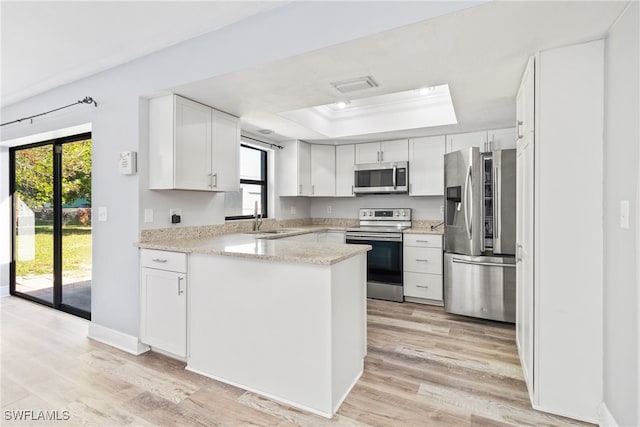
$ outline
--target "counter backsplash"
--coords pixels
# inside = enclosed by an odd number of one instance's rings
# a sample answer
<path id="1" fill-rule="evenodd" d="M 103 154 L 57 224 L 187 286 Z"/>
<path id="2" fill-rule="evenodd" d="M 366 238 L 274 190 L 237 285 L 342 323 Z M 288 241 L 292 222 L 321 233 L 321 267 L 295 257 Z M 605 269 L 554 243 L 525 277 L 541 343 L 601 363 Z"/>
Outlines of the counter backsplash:
<path id="1" fill-rule="evenodd" d="M 220 235 L 247 232 L 253 230 L 254 220 L 239 220 L 216 225 L 177 227 L 141 230 L 139 242 L 144 243 L 180 239 L 184 239 L 205 238 Z M 267 231 L 282 228 L 293 228 L 307 226 L 348 227 L 358 225 L 358 219 L 352 218 L 304 218 L 300 219 L 289 219 L 285 220 L 265 219 L 259 229 Z M 440 220 L 413 220 L 413 228 L 423 228 L 427 229 L 441 222 Z"/>

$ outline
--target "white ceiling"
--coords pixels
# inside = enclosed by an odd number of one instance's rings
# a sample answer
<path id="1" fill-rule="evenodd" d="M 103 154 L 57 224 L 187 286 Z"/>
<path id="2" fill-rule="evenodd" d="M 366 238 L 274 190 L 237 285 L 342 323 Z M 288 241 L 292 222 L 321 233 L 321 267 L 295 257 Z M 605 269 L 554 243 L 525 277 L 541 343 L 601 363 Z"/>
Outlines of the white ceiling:
<path id="1" fill-rule="evenodd" d="M 248 17 L 283 5 L 283 1 L 141 1 L 131 2 L 109 1 L 4 1 L 0 2 L 1 30 L 1 104 L 7 105 L 59 86 L 113 67 L 169 46 L 220 28 Z"/>
<path id="2" fill-rule="evenodd" d="M 437 128 L 354 136 L 343 141 L 400 137 L 509 126 L 515 121 L 515 94 L 528 57 L 536 51 L 603 37 L 628 1 L 594 1 L 495 1 L 486 4 L 312 52 L 185 86 L 168 89 L 241 117 L 244 129 L 251 131 L 267 128 L 275 131 L 272 137 L 277 140 L 289 139 L 322 140 L 323 136 L 279 115 L 282 112 L 335 102 L 342 97 L 329 83 L 370 74 L 381 86 L 353 94 L 353 99 L 448 83 L 459 124 Z M 2 104 L 6 105 L 196 36 L 279 6 L 284 2 L 2 2 L 0 6 L 2 30 Z"/>
<path id="3" fill-rule="evenodd" d="M 489 3 L 305 54 L 173 89 L 178 93 L 239 116 L 245 130 L 271 129 L 276 132 L 270 136 L 281 140 L 294 138 L 318 142 L 324 140 L 324 136 L 283 117 L 278 113 L 331 103 L 345 98 L 329 83 L 370 74 L 380 87 L 352 93 L 354 97 L 366 97 L 448 83 L 459 125 L 362 135 L 340 139 L 346 141 L 403 137 L 514 126 L 515 120 L 515 95 L 528 58 L 537 51 L 603 37 L 628 2 L 602 1 L 538 1 L 525 2 L 495 1 Z"/>

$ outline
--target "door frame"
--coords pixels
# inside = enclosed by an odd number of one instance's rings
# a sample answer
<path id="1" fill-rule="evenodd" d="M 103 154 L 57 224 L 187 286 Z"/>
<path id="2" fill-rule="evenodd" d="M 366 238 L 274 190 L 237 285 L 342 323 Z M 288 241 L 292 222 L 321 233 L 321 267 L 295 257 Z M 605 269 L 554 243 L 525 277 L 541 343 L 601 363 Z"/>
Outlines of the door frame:
<path id="1" fill-rule="evenodd" d="M 63 225 L 62 200 L 62 144 L 71 143 L 92 139 L 92 132 L 85 133 L 9 148 L 9 194 L 11 202 L 11 249 L 10 272 L 10 295 L 15 296 L 59 310 L 91 321 L 91 313 L 73 306 L 62 303 L 62 229 Z M 20 292 L 16 290 L 16 200 L 14 196 L 16 189 L 15 152 L 48 145 L 52 145 L 53 163 L 53 282 L 53 297 L 51 302 Z"/>

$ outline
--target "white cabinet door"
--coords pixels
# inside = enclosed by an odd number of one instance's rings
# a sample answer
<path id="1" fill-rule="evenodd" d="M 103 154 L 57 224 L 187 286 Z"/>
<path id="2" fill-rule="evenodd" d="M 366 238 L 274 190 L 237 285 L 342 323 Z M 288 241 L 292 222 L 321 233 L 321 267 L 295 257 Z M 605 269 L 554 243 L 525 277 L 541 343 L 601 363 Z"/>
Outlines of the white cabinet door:
<path id="1" fill-rule="evenodd" d="M 336 180 L 336 155 L 334 146 L 326 145 L 319 145 L 313 144 L 311 147 L 311 174 L 312 196 L 323 197 L 330 197 L 335 196 Z"/>
<path id="2" fill-rule="evenodd" d="M 486 151 L 487 131 L 480 131 L 478 132 L 474 132 L 457 134 L 447 135 L 446 138 L 446 153 L 466 149 L 472 147 L 479 147 L 481 151 Z"/>
<path id="3" fill-rule="evenodd" d="M 239 120 L 235 117 L 225 113 L 216 110 L 212 110 L 212 155 L 211 184 L 213 189 L 219 191 L 239 191 L 239 159 L 240 137 L 240 125 Z"/>
<path id="4" fill-rule="evenodd" d="M 525 379 L 529 386 L 533 387 L 534 327 L 534 273 L 533 250 L 534 226 L 534 107 L 535 103 L 534 94 L 534 58 L 529 60 L 517 97 L 517 120 L 520 133 L 517 145 L 517 172 L 516 211 L 516 337 Z"/>
<path id="5" fill-rule="evenodd" d="M 421 196 L 444 195 L 444 162 L 445 136 L 435 136 L 409 139 L 409 195 L 414 196 Z"/>
<path id="6" fill-rule="evenodd" d="M 516 135 L 516 128 L 507 128 L 505 129 L 492 130 L 488 131 L 488 143 L 489 151 L 492 151 L 508 149 L 515 149 L 517 136 Z"/>
<path id="7" fill-rule="evenodd" d="M 181 357 L 186 357 L 187 335 L 186 299 L 187 285 L 187 279 L 186 274 L 149 268 L 142 268 L 141 279 L 141 325 L 140 338 L 141 342 Z"/>
<path id="8" fill-rule="evenodd" d="M 336 196 L 355 196 L 354 191 L 354 175 L 355 153 L 354 144 L 336 146 Z"/>
<path id="9" fill-rule="evenodd" d="M 179 189 L 202 190 L 211 190 L 211 160 L 212 156 L 211 133 L 212 108 L 181 97 L 175 96 L 175 144 L 173 152 L 174 158 L 174 188 Z"/>
<path id="10" fill-rule="evenodd" d="M 304 196 L 310 196 L 312 192 L 311 181 L 311 149 L 309 144 L 304 142 L 299 142 L 298 153 L 298 177 L 299 195 Z"/>
<path id="11" fill-rule="evenodd" d="M 380 142 L 380 161 L 385 162 L 408 161 L 409 156 L 408 153 L 408 140 L 404 139 L 402 140 L 386 141 Z"/>
<path id="12" fill-rule="evenodd" d="M 376 163 L 380 161 L 380 142 L 371 143 L 355 144 L 355 163 L 357 164 Z"/>
<path id="13" fill-rule="evenodd" d="M 311 195 L 311 154 L 309 144 L 299 141 L 291 141 L 283 143 L 283 148 L 277 152 L 277 172 L 276 176 L 278 183 L 279 196 L 307 196 Z"/>

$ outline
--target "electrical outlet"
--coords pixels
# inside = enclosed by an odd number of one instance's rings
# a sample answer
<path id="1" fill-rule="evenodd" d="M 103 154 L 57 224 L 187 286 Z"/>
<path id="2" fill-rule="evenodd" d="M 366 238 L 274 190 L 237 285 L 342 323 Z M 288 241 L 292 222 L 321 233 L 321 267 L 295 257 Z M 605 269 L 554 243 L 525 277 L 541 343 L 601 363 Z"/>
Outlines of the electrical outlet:
<path id="1" fill-rule="evenodd" d="M 107 221 L 108 217 L 108 214 L 107 207 L 99 207 L 98 210 L 98 221 L 104 222 Z"/>
<path id="2" fill-rule="evenodd" d="M 621 200 L 620 203 L 620 227 L 624 229 L 628 229 L 629 227 L 629 213 L 630 209 L 629 200 Z"/>
<path id="3" fill-rule="evenodd" d="M 327 207 L 327 213 L 330 214 L 332 213 L 332 207 L 333 206 L 329 205 Z"/>
<path id="4" fill-rule="evenodd" d="M 149 223 L 153 222 L 153 209 L 145 209 L 144 212 L 144 221 L 145 223 Z"/>
<path id="5" fill-rule="evenodd" d="M 170 209 L 169 216 L 169 220 L 171 224 L 177 224 L 181 222 L 182 218 L 182 210 L 180 209 Z"/>

